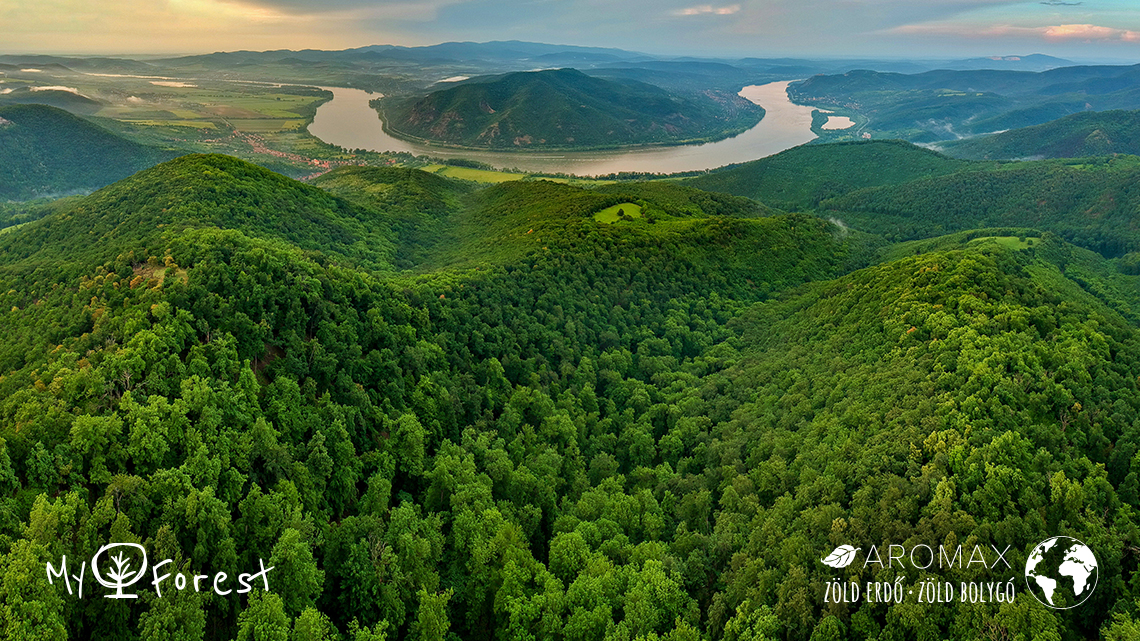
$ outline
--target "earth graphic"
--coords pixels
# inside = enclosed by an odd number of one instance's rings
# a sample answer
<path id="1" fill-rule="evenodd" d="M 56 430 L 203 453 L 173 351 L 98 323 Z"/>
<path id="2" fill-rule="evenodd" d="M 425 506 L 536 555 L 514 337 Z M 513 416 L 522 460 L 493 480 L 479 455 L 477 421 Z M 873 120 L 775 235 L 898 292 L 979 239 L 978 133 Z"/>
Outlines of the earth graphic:
<path id="1" fill-rule="evenodd" d="M 1028 556 L 1025 569 L 1026 583 L 1031 594 L 1044 605 L 1056 609 L 1068 609 L 1079 605 L 1089 598 L 1095 588 L 1098 577 L 1098 565 L 1092 550 L 1077 539 L 1063 536 L 1057 536 L 1046 540 L 1037 545 Z"/>

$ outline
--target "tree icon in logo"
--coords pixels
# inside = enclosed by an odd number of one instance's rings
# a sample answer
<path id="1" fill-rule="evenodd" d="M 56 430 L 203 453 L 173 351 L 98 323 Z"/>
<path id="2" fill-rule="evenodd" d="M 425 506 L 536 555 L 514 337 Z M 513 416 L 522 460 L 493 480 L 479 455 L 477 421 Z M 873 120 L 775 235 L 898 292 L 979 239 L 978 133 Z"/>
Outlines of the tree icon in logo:
<path id="1" fill-rule="evenodd" d="M 114 594 L 105 595 L 105 598 L 137 598 L 136 594 L 123 594 L 123 588 L 132 585 L 142 578 L 147 568 L 147 557 L 145 549 L 142 545 L 131 543 L 113 543 L 104 546 L 97 551 L 91 561 L 92 572 L 96 580 L 106 588 L 117 590 Z M 132 567 L 137 559 L 125 550 L 120 549 L 116 555 L 108 555 L 111 567 L 107 568 L 106 578 L 100 573 L 99 562 L 100 558 L 104 553 L 116 548 L 137 549 L 141 557 L 141 565 L 136 572 L 132 572 Z"/>

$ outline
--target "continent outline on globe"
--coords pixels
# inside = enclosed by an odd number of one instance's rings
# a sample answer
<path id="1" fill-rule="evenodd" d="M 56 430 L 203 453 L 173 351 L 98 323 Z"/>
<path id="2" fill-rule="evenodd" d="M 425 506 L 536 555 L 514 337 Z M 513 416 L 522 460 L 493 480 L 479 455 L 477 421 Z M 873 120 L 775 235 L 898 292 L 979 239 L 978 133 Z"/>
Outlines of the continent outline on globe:
<path id="1" fill-rule="evenodd" d="M 1080 540 L 1067 536 L 1053 536 L 1036 545 L 1027 557 L 1024 575 L 1029 592 L 1043 605 L 1052 609 L 1062 610 L 1074 608 L 1085 603 L 1095 590 L 1099 575 L 1099 566 L 1093 551 Z M 1061 577 L 1068 577 L 1072 582 L 1071 597 L 1074 602 L 1069 605 L 1057 605 L 1058 590 L 1068 591 L 1069 586 Z M 1038 568 L 1050 557 L 1055 558 L 1060 555 L 1055 567 L 1043 572 Z"/>

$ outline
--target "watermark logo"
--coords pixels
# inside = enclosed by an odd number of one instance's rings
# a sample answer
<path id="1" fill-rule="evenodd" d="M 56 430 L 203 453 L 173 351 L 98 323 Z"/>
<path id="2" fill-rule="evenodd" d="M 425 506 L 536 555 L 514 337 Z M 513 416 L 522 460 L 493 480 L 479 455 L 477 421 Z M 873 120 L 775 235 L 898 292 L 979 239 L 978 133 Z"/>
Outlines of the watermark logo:
<path id="1" fill-rule="evenodd" d="M 1005 557 L 1011 546 L 1000 549 L 992 545 L 985 548 L 980 545 L 974 545 L 967 558 L 961 545 L 950 549 L 940 546 L 935 550 L 930 546 L 923 544 L 907 547 L 896 544 L 884 545 L 882 553 L 877 546 L 872 545 L 864 555 L 863 568 L 875 566 L 881 569 L 886 568 L 929 570 L 933 567 L 942 568 L 966 567 L 971 568 L 978 566 L 990 570 L 1001 567 L 1011 568 Z M 842 569 L 851 565 L 856 559 L 858 552 L 863 549 L 847 545 L 841 545 L 820 561 L 831 568 Z"/>
<path id="2" fill-rule="evenodd" d="M 1014 569 L 1007 557 L 1012 545 L 1001 549 L 993 545 L 976 545 L 972 548 L 919 545 L 909 546 L 891 544 L 880 547 L 872 545 L 860 556 L 860 548 L 844 544 L 819 560 L 822 564 L 835 569 L 849 568 L 861 557 L 862 563 L 856 570 L 895 570 L 893 582 L 871 580 L 864 583 L 834 578 L 824 585 L 824 603 L 1008 603 L 1014 601 L 1017 589 Z M 1036 545 L 1027 556 L 1024 568 L 1025 585 L 1036 600 L 1050 609 L 1065 610 L 1080 606 L 1088 600 L 1096 587 L 1099 576 L 1098 562 L 1091 548 L 1075 538 L 1056 535 Z M 967 571 L 975 580 L 954 582 L 930 574 L 942 572 L 957 573 Z M 911 583 L 905 577 L 915 571 L 922 572 L 921 580 Z M 997 577 L 985 578 L 986 573 L 1000 573 Z"/>
<path id="3" fill-rule="evenodd" d="M 137 594 L 124 594 L 122 589 L 132 585 L 144 577 L 147 566 L 147 555 L 144 547 L 134 543 L 114 543 L 101 547 L 92 558 L 90 564 L 93 575 L 98 583 L 109 589 L 115 590 L 114 594 L 106 595 L 106 598 L 122 599 L 127 598 L 137 598 Z M 100 572 L 100 557 L 112 550 L 118 550 L 118 554 L 114 555 L 106 554 L 109 558 L 111 567 L 104 570 L 108 578 L 104 579 L 104 574 Z M 131 574 L 131 569 L 137 561 L 139 555 L 141 559 L 137 572 Z M 128 551 L 137 551 L 137 555 L 128 554 Z M 49 569 L 49 582 L 52 575 Z"/>
<path id="4" fill-rule="evenodd" d="M 1017 595 L 1013 579 L 952 583 L 929 575 L 915 583 L 908 583 L 905 577 L 906 570 L 926 572 L 940 571 L 1004 572 L 1013 568 L 1006 557 L 1011 546 L 1000 549 L 992 544 L 986 547 L 976 545 L 968 551 L 959 545 L 950 549 L 940 545 L 937 549 L 924 544 L 909 546 L 890 544 L 880 547 L 873 545 L 866 550 L 860 569 L 894 570 L 894 581 L 868 581 L 863 583 L 835 578 L 824 585 L 824 603 L 872 603 L 899 604 L 905 602 L 920 603 L 1011 603 Z M 819 561 L 834 569 L 848 568 L 858 559 L 860 548 L 845 544 L 838 547 Z"/>
<path id="5" fill-rule="evenodd" d="M 195 592 L 212 591 L 219 596 L 248 593 L 255 587 L 262 587 L 269 592 L 268 574 L 275 566 L 265 567 L 264 560 L 258 559 L 259 567 L 257 571 L 238 574 L 235 588 L 226 572 L 219 571 L 213 574 L 198 574 L 191 571 L 170 571 L 162 573 L 162 569 L 174 563 L 173 559 L 167 559 L 150 566 L 145 548 L 141 545 L 133 543 L 111 543 L 100 548 L 89 561 L 82 561 L 73 569 L 65 554 L 57 566 L 50 562 L 45 565 L 49 585 L 62 580 L 68 593 L 83 598 L 89 570 L 97 583 L 110 591 L 104 598 L 121 599 L 139 598 L 133 591 L 123 592 L 142 580 L 146 575 L 149 566 L 151 578 L 149 582 L 158 597 L 162 597 L 164 586 L 168 591 L 172 587 L 179 591 L 191 589 Z"/>
<path id="6" fill-rule="evenodd" d="M 1086 602 L 1095 589 L 1099 574 L 1099 567 L 1093 551 L 1082 542 L 1072 537 L 1058 536 L 1047 539 L 1036 546 L 1028 555 L 1024 572 L 1027 588 L 1034 598 L 1047 607 L 1059 610 L 1071 609 Z"/>
<path id="7" fill-rule="evenodd" d="M 841 545 L 820 561 L 830 567 L 838 569 L 847 568 L 854 560 L 857 552 L 863 548 L 858 548 L 848 545 Z"/>

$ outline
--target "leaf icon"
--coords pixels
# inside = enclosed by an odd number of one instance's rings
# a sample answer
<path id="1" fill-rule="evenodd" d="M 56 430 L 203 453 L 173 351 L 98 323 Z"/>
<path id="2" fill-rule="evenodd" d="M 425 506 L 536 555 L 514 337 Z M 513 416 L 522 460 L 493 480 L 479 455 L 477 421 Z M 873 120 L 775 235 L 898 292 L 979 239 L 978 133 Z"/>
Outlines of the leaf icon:
<path id="1" fill-rule="evenodd" d="M 861 549 L 853 547 L 849 545 L 841 545 L 835 549 L 832 553 L 825 557 L 821 562 L 833 568 L 844 568 L 851 564 L 854 560 L 856 552 Z"/>

